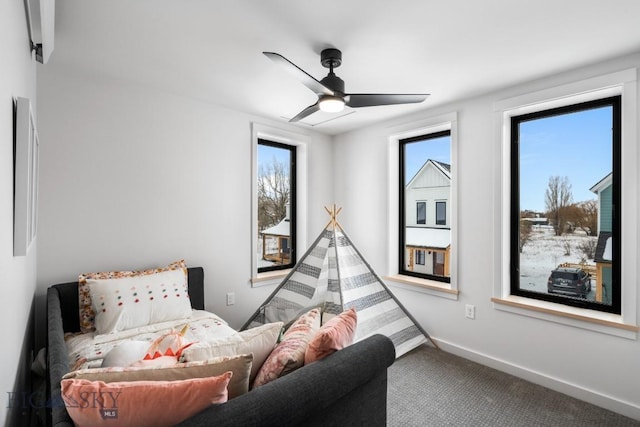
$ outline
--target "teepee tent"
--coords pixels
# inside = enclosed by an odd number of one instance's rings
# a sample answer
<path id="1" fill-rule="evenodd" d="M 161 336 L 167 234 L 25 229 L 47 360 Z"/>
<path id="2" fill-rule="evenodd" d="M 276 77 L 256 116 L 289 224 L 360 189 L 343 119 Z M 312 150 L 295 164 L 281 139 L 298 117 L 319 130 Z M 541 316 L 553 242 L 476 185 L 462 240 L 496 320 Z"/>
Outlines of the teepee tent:
<path id="1" fill-rule="evenodd" d="M 331 216 L 331 221 L 278 287 L 259 308 L 241 329 L 245 329 L 277 321 L 289 323 L 311 308 L 322 307 L 324 320 L 352 307 L 356 310 L 358 318 L 355 342 L 374 334 L 382 334 L 390 338 L 394 344 L 397 358 L 428 340 L 437 346 L 420 326 L 393 295 L 386 285 L 363 258 L 336 220 L 336 215 L 341 211 L 334 206 L 332 210 L 325 208 Z"/>

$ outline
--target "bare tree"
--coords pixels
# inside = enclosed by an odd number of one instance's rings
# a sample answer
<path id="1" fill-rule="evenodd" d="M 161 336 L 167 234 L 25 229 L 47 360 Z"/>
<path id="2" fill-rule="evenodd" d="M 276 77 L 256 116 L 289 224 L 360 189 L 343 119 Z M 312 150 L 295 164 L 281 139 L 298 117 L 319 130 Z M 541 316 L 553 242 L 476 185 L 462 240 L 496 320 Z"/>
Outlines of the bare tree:
<path id="1" fill-rule="evenodd" d="M 547 216 L 551 220 L 556 236 L 560 236 L 564 232 L 567 225 L 567 208 L 572 202 L 572 188 L 567 177 L 552 176 L 549 179 L 548 187 L 545 194 L 545 203 L 547 211 Z"/>
<path id="2" fill-rule="evenodd" d="M 597 239 L 592 237 L 588 237 L 579 244 L 578 248 L 582 254 L 582 259 L 585 263 L 588 260 L 593 260 L 595 256 L 595 252 L 597 244 Z"/>
<path id="3" fill-rule="evenodd" d="M 598 204 L 597 200 L 589 200 L 574 204 L 569 207 L 569 220 L 573 222 L 577 228 L 581 229 L 589 236 L 597 236 Z"/>
<path id="4" fill-rule="evenodd" d="M 263 230 L 280 222 L 286 215 L 287 204 L 289 203 L 290 189 L 290 181 L 288 168 L 285 163 L 278 162 L 274 156 L 272 163 L 266 163 L 261 165 L 258 172 L 258 224 L 259 230 Z"/>
<path id="5" fill-rule="evenodd" d="M 519 234 L 519 252 L 522 253 L 525 245 L 531 240 L 532 234 L 532 225 L 531 221 L 524 220 L 521 215 Z"/>

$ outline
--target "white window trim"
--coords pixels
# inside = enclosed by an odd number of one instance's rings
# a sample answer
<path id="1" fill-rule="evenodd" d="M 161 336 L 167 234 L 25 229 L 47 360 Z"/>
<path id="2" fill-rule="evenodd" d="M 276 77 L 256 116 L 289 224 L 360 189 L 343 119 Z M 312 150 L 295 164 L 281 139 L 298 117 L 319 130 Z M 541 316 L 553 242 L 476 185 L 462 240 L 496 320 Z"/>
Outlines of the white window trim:
<path id="1" fill-rule="evenodd" d="M 307 197 L 308 191 L 308 164 L 307 147 L 311 140 L 310 136 L 280 129 L 257 123 L 252 123 L 251 150 L 252 192 L 251 215 L 251 269 L 250 280 L 252 287 L 268 286 L 278 283 L 289 273 L 291 269 L 258 273 L 258 248 L 257 243 L 258 229 L 257 206 L 257 182 L 258 172 L 257 168 L 258 152 L 258 140 L 263 139 L 284 144 L 296 146 L 296 187 L 297 191 L 296 198 L 296 235 L 295 250 L 298 257 L 307 249 L 307 223 L 308 213 L 307 209 L 308 203 Z"/>
<path id="2" fill-rule="evenodd" d="M 454 300 L 458 300 L 458 281 L 457 266 L 458 255 L 457 184 L 458 180 L 457 169 L 457 113 L 453 112 L 402 125 L 392 128 L 388 140 L 388 186 L 387 190 L 388 198 L 387 209 L 389 246 L 387 256 L 387 274 L 385 278 L 390 284 L 401 288 Z M 399 150 L 400 140 L 422 135 L 426 135 L 447 130 L 451 132 L 451 197 L 449 205 L 451 212 L 451 239 L 450 282 L 448 283 L 408 276 L 399 274 L 398 264 L 399 240 L 399 167 Z"/>
<path id="3" fill-rule="evenodd" d="M 629 69 L 527 94 L 494 103 L 495 127 L 496 135 L 502 140 L 497 144 L 494 158 L 501 163 L 493 168 L 495 175 L 494 224 L 496 232 L 494 244 L 494 284 L 492 300 L 496 309 L 631 339 L 637 339 L 637 291 L 640 268 L 637 262 L 639 234 L 638 222 L 638 192 L 640 188 L 639 176 L 636 169 L 640 162 L 637 140 L 637 69 Z M 623 202 L 621 243 L 622 251 L 621 267 L 622 295 L 621 315 L 607 313 L 511 295 L 509 269 L 510 257 L 510 190 L 511 186 L 510 165 L 510 117 L 622 94 L 622 153 L 621 170 L 623 175 L 621 193 Z"/>

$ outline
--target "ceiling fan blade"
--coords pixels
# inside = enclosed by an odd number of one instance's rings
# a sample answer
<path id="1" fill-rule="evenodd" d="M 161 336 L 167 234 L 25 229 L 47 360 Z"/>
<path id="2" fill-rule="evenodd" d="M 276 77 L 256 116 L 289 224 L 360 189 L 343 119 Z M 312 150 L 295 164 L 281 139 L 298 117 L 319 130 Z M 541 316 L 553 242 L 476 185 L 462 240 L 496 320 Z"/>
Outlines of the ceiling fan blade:
<path id="1" fill-rule="evenodd" d="M 303 110 L 294 117 L 289 120 L 289 122 L 296 122 L 303 119 L 308 116 L 320 110 L 319 105 L 317 102 L 315 104 L 311 105 Z"/>
<path id="2" fill-rule="evenodd" d="M 298 80 L 308 88 L 318 95 L 328 95 L 333 96 L 335 95 L 334 91 L 328 88 L 303 70 L 281 55 L 273 52 L 263 52 L 263 54 L 284 68 Z"/>
<path id="3" fill-rule="evenodd" d="M 357 107 L 377 106 L 384 105 L 404 104 L 413 103 L 419 103 L 425 100 L 430 94 L 349 94 L 345 96 L 345 101 L 346 105 L 356 108 Z"/>

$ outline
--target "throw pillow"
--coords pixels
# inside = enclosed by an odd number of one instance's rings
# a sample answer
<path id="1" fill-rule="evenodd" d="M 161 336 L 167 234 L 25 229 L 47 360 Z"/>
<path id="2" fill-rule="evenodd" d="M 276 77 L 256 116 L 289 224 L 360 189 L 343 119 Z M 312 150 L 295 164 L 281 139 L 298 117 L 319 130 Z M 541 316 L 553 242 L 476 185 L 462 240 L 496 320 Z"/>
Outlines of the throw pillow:
<path id="1" fill-rule="evenodd" d="M 180 260 L 170 264 L 166 267 L 136 271 L 123 271 L 103 272 L 83 274 L 79 275 L 78 288 L 79 292 L 80 326 L 83 333 L 93 332 L 95 329 L 95 312 L 93 307 L 91 295 L 89 287 L 89 281 L 99 281 L 111 279 L 130 279 L 136 277 L 142 277 L 152 275 L 163 272 L 175 270 L 183 271 L 186 284 L 187 270 L 184 260 Z"/>
<path id="2" fill-rule="evenodd" d="M 334 317 L 325 323 L 318 331 L 310 341 L 305 353 L 304 362 L 306 364 L 322 359 L 333 353 L 346 347 L 352 344 L 354 339 L 357 327 L 357 314 L 355 309 L 351 308 Z"/>
<path id="3" fill-rule="evenodd" d="M 183 362 L 201 361 L 221 356 L 228 356 L 251 353 L 253 354 L 253 362 L 251 370 L 250 381 L 252 382 L 263 363 L 274 348 L 281 331 L 283 322 L 274 322 L 239 332 L 238 334 L 210 343 L 198 343 L 189 347 L 184 350 L 180 359 Z"/>
<path id="4" fill-rule="evenodd" d="M 253 383 L 254 388 L 265 384 L 289 373 L 303 366 L 305 353 L 309 342 L 320 327 L 320 310 L 315 308 L 299 317 L 285 333 L 281 341 L 271 353 L 260 369 Z"/>
<path id="5" fill-rule="evenodd" d="M 188 287 L 186 270 L 178 269 L 151 274 L 139 275 L 131 277 L 110 279 L 86 279 L 93 309 L 95 313 L 95 328 L 97 334 L 106 334 L 130 329 L 166 321 L 189 318 L 192 310 L 188 294 Z"/>
<path id="6" fill-rule="evenodd" d="M 238 354 L 240 355 L 218 357 L 203 361 L 174 364 L 168 367 L 153 367 L 149 368 L 133 367 L 118 367 L 85 369 L 71 372 L 64 375 L 62 379 L 84 379 L 92 381 L 102 381 L 106 383 L 126 381 L 172 381 L 215 376 L 220 375 L 228 371 L 232 371 L 233 375 L 228 385 L 229 399 L 242 395 L 248 391 L 250 382 L 250 375 L 253 358 L 252 354 Z"/>
<path id="7" fill-rule="evenodd" d="M 107 383 L 100 381 L 92 381 L 81 379 L 65 379 L 61 381 L 61 392 L 68 413 L 77 427 L 116 426 L 172 426 L 192 416 L 213 404 L 225 403 L 228 397 L 227 388 L 232 372 L 227 372 L 219 376 L 204 378 L 197 378 L 180 381 L 144 381 Z"/>
<path id="8" fill-rule="evenodd" d="M 151 343 L 147 341 L 129 340 L 130 341 L 125 341 L 117 345 L 107 353 L 102 362 L 101 367 L 105 368 L 108 367 L 125 367 L 129 366 L 133 363 L 143 359 Z"/>

